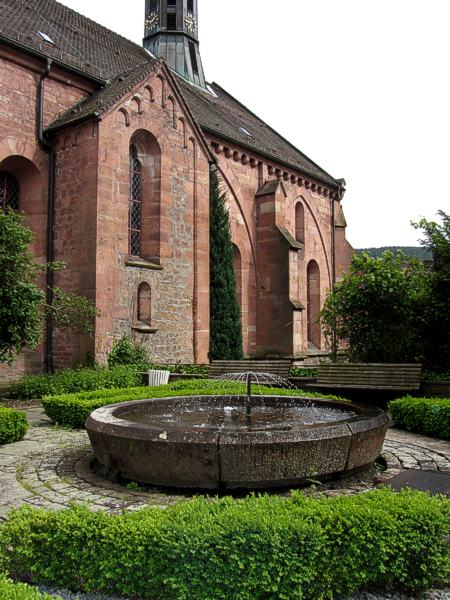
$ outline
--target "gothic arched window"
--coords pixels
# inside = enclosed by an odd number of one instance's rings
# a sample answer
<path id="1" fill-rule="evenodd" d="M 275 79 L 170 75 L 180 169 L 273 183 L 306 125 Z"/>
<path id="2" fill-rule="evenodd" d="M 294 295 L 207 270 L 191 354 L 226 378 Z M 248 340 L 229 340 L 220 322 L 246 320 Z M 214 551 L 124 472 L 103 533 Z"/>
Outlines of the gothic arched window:
<path id="1" fill-rule="evenodd" d="M 133 144 L 130 148 L 130 167 L 129 212 L 129 254 L 136 257 L 140 256 L 141 252 L 142 211 L 142 165 L 138 158 L 136 147 Z"/>
<path id="2" fill-rule="evenodd" d="M 16 178 L 8 172 L 0 171 L 0 207 L 4 212 L 8 209 L 19 210 L 19 203 L 20 187 Z"/>

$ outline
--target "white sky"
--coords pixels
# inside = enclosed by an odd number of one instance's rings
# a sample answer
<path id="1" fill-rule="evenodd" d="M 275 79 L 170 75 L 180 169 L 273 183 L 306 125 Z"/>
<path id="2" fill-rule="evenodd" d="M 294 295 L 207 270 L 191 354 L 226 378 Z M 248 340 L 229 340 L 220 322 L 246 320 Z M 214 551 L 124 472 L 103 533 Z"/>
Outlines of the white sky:
<path id="1" fill-rule="evenodd" d="M 450 94 L 449 71 L 450 43 L 450 0 L 286 0 L 280 3 L 269 0 L 199 0 L 199 29 L 202 57 L 207 79 L 218 83 L 335 177 L 344 177 L 348 184 L 343 204 L 348 223 L 347 238 L 356 247 L 417 244 L 418 233 L 410 227 L 410 221 L 424 216 L 433 220 L 438 209 L 450 210 L 448 174 L 450 163 Z M 142 43 L 145 0 L 122 2 L 106 0 L 62 0 L 64 4 L 138 43 Z"/>

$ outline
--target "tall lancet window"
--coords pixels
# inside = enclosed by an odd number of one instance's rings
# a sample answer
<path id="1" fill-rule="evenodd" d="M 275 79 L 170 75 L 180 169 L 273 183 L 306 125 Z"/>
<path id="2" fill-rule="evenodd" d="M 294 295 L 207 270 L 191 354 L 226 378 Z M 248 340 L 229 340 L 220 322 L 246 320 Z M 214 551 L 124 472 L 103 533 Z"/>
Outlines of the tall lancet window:
<path id="1" fill-rule="evenodd" d="M 20 191 L 19 184 L 16 178 L 8 172 L 0 171 L 0 209 L 5 213 L 8 209 L 19 210 L 19 195 Z"/>
<path id="2" fill-rule="evenodd" d="M 129 252 L 130 256 L 140 257 L 141 253 L 142 211 L 142 165 L 138 158 L 136 147 L 133 144 L 130 148 L 130 180 L 129 203 Z"/>

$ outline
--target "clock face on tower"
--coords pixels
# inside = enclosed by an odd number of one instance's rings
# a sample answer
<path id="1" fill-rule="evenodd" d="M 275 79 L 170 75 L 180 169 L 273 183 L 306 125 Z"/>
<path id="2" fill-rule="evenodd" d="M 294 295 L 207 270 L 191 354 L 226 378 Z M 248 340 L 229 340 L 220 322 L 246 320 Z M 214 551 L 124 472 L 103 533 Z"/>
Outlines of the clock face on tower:
<path id="1" fill-rule="evenodd" d="M 185 19 L 185 23 L 188 33 L 195 34 L 197 30 L 197 27 L 196 22 L 193 16 L 191 15 L 186 15 Z"/>
<path id="2" fill-rule="evenodd" d="M 159 20 L 158 15 L 156 12 L 152 12 L 147 16 L 146 21 L 146 27 L 148 31 L 152 31 L 157 27 Z"/>

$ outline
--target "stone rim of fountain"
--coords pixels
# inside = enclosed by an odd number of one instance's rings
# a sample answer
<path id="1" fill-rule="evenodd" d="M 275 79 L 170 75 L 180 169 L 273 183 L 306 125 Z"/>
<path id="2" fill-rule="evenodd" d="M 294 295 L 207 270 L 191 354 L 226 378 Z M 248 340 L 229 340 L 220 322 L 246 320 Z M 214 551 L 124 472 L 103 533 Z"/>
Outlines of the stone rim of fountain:
<path id="1" fill-rule="evenodd" d="M 99 463 L 118 469 L 124 477 L 138 482 L 169 487 L 208 489 L 227 488 L 245 488 L 258 489 L 302 484 L 311 476 L 318 478 L 339 475 L 369 465 L 379 456 L 390 418 L 381 409 L 323 399 L 307 399 L 297 396 L 262 396 L 264 402 L 307 402 L 315 405 L 349 409 L 356 414 L 349 419 L 283 430 L 274 429 L 250 431 L 246 430 L 228 431 L 202 429 L 187 431 L 179 427 L 157 426 L 121 419 L 120 415 L 133 409 L 142 410 L 151 403 L 180 403 L 200 401 L 207 403 L 229 402 L 231 397 L 245 404 L 246 396 L 194 396 L 134 401 L 101 408 L 93 412 L 86 422 L 86 427 Z"/>

